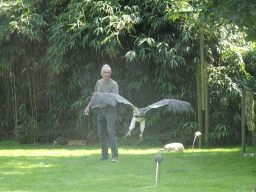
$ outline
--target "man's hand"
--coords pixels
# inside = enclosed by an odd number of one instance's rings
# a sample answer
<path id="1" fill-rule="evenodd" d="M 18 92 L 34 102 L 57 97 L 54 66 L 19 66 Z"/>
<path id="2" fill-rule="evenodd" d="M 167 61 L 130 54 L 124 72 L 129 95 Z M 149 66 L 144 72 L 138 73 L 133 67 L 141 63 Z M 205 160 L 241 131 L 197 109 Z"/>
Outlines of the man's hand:
<path id="1" fill-rule="evenodd" d="M 97 96 L 98 96 L 97 92 L 95 92 L 92 97 L 92 99 Z"/>
<path id="2" fill-rule="evenodd" d="M 89 107 L 87 107 L 84 111 L 85 115 L 88 116 L 89 114 Z"/>

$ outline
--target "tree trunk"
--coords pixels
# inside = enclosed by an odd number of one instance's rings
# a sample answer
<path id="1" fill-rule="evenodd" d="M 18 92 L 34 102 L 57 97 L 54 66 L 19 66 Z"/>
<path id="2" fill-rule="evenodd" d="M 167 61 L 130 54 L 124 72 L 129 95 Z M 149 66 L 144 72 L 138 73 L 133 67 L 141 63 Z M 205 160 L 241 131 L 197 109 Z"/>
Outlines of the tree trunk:
<path id="1" fill-rule="evenodd" d="M 245 117 L 245 100 L 246 94 L 245 96 L 245 91 L 242 92 L 242 97 L 241 101 L 242 105 L 242 115 L 241 113 L 242 121 L 242 151 L 244 154 L 246 150 L 245 147 L 245 124 L 246 126 Z"/>
<path id="2" fill-rule="evenodd" d="M 199 63 L 197 66 L 197 85 L 198 101 L 198 129 L 202 134 L 202 121 L 203 123 L 202 114 L 202 105 L 201 90 L 201 67 Z M 199 146 L 201 146 L 201 138 L 203 137 L 199 137 Z"/>
<path id="3" fill-rule="evenodd" d="M 205 97 L 207 93 L 206 92 L 206 70 L 204 60 L 204 43 L 203 32 L 203 28 L 201 28 L 200 31 L 200 63 L 197 68 L 197 77 L 198 95 L 198 122 L 199 130 L 202 134 L 202 137 L 199 137 L 199 149 L 201 146 L 202 142 L 202 138 L 204 138 L 203 129 L 203 120 L 205 108 Z M 205 121 L 205 125 L 207 122 L 208 121 Z"/>
<path id="4" fill-rule="evenodd" d="M 256 149 L 256 130 L 255 128 L 252 132 L 253 141 L 253 145 Z"/>
<path id="5" fill-rule="evenodd" d="M 14 70 L 13 68 L 13 70 L 11 73 L 11 78 L 13 85 L 12 89 L 13 105 L 13 111 L 14 111 L 13 115 L 15 131 L 15 137 L 17 140 L 19 132 L 17 124 L 18 120 L 18 115 L 17 104 L 16 85 L 15 86 L 16 82 L 15 82 L 16 80 Z M 14 69 L 15 66 L 13 66 Z"/>
<path id="6" fill-rule="evenodd" d="M 208 145 L 209 143 L 209 134 L 208 136 L 209 132 L 209 94 L 208 79 L 208 65 L 209 64 L 205 63 L 205 138 L 204 136 L 205 140 L 205 144 Z"/>
<path id="7" fill-rule="evenodd" d="M 202 108 L 200 109 L 205 110 L 205 71 L 204 56 L 204 43 L 203 34 L 203 30 L 201 27 L 200 32 L 200 55 L 201 71 L 201 87 L 202 85 L 201 92 L 201 96 Z"/>

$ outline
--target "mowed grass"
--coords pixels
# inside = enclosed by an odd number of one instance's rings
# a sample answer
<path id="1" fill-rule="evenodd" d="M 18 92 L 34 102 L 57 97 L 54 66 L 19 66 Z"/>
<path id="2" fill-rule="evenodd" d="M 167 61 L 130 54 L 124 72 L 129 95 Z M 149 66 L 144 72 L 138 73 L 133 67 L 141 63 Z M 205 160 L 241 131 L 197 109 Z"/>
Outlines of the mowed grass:
<path id="1" fill-rule="evenodd" d="M 152 187 L 146 188 L 146 187 L 155 185 L 156 169 L 155 156 L 163 146 L 155 147 L 119 147 L 119 158 L 120 162 L 116 163 L 109 161 L 100 162 L 100 147 L 97 145 L 80 147 L 57 146 L 54 148 L 50 145 L 20 145 L 15 142 L 4 142 L 0 144 L 0 191 L 107 191 L 178 191 L 176 192 L 191 191 L 201 192 L 209 191 L 228 192 L 232 191 L 251 192 L 256 188 L 256 173 L 252 171 L 256 169 L 256 156 L 244 156 L 241 152 L 241 148 L 226 148 L 200 149 L 187 149 L 182 153 L 166 153 L 162 152 L 164 160 L 162 162 L 160 168 L 161 172 L 160 179 L 160 183 L 157 184 L 157 188 Z M 256 149 L 247 147 L 247 152 L 255 153 Z"/>

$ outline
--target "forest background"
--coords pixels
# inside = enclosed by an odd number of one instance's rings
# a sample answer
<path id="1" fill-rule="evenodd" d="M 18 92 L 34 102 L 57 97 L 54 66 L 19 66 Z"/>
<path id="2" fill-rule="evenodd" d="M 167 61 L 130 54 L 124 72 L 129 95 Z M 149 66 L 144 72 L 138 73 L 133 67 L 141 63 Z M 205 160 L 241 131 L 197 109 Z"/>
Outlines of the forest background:
<path id="1" fill-rule="evenodd" d="M 91 112 L 90 116 L 86 117 L 83 112 L 91 97 L 96 81 L 101 78 L 100 73 L 102 65 L 108 63 L 112 69 L 112 78 L 119 84 L 120 94 L 138 107 L 143 107 L 165 98 L 172 98 L 191 102 L 195 114 L 172 114 L 163 108 L 148 111 L 144 141 L 148 144 L 155 144 L 169 141 L 187 144 L 191 143 L 198 128 L 198 77 L 200 73 L 200 34 L 203 34 L 203 45 L 204 61 L 207 65 L 207 81 L 209 109 L 209 127 L 208 140 L 203 144 L 222 145 L 236 145 L 241 143 L 241 97 L 243 91 L 256 92 L 255 78 L 256 74 L 256 56 L 255 39 L 256 9 L 254 0 L 230 0 L 226 1 L 216 0 L 209 1 L 197 0 L 170 1 L 158 0 L 111 0 L 104 1 L 80 0 L 0 0 L 0 7 L 0 99 L 0 141 L 16 138 L 22 143 L 50 143 L 60 135 L 75 140 L 83 139 L 88 143 L 97 143 L 96 113 Z M 129 106 L 118 104 L 117 131 L 118 138 L 122 138 L 127 132 L 132 116 L 132 110 Z M 247 145 L 255 144 L 255 131 L 246 129 L 246 141 Z M 135 130 L 134 138 L 139 139 Z M 205 130 L 203 126 L 202 130 L 203 138 Z"/>

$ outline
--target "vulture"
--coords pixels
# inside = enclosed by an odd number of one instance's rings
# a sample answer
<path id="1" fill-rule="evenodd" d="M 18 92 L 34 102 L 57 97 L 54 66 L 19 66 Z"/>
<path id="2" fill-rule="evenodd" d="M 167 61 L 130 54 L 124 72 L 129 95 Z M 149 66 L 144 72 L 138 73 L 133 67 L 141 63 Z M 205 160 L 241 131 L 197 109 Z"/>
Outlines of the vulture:
<path id="1" fill-rule="evenodd" d="M 53 144 L 53 149 L 55 145 L 63 145 L 68 144 L 69 140 L 68 139 L 61 136 L 59 137 L 55 140 Z"/>
<path id="2" fill-rule="evenodd" d="M 141 130 L 140 138 L 142 138 L 145 127 L 145 123 L 146 119 L 145 115 L 147 111 L 154 108 L 158 108 L 163 106 L 167 106 L 167 110 L 175 113 L 180 112 L 193 112 L 193 110 L 190 103 L 184 101 L 173 99 L 164 99 L 143 108 L 138 108 L 126 99 L 118 94 L 114 93 L 102 92 L 94 92 L 93 95 L 92 99 L 89 101 L 93 103 L 92 104 L 91 108 L 95 108 L 100 106 L 98 105 L 105 105 L 116 106 L 117 103 L 122 103 L 130 105 L 133 109 L 133 118 L 132 118 L 128 133 L 125 137 L 130 136 L 131 136 L 131 132 L 135 127 L 135 123 L 138 122 L 140 123 L 140 132 Z"/>

